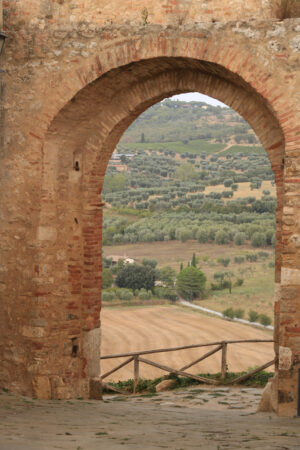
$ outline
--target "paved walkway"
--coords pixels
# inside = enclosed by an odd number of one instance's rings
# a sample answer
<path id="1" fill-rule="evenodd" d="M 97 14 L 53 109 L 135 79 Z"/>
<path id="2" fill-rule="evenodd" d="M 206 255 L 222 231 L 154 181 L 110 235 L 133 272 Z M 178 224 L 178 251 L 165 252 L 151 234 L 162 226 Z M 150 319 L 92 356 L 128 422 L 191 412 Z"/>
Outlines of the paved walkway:
<path id="1" fill-rule="evenodd" d="M 181 450 L 200 449 L 211 450 L 240 449 L 283 449 L 300 450 L 300 419 L 279 418 L 272 414 L 255 412 L 262 390 L 243 388 L 215 388 L 199 385 L 185 390 L 151 395 L 127 397 L 113 396 L 106 396 L 104 402 L 80 400 L 60 401 L 39 401 L 4 393 L 0 394 L 0 450 L 49 450 L 55 449 L 90 450 L 98 449 L 105 450 L 131 449 L 136 450 L 168 449 Z"/>

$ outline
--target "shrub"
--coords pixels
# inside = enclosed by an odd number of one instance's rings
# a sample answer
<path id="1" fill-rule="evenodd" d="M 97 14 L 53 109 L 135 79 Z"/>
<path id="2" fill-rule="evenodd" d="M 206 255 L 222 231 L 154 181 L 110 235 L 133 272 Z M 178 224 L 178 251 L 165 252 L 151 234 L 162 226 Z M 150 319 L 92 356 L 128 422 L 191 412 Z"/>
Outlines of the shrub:
<path id="1" fill-rule="evenodd" d="M 265 259 L 266 257 L 267 259 L 269 255 L 268 253 L 263 251 L 259 251 L 258 254 L 259 257 Z"/>
<path id="2" fill-rule="evenodd" d="M 106 268 L 102 270 L 102 287 L 103 289 L 110 288 L 113 282 L 113 276 L 110 269 Z"/>
<path id="3" fill-rule="evenodd" d="M 147 266 L 149 266 L 153 268 L 154 269 L 155 269 L 158 263 L 156 259 L 143 258 L 142 263 L 142 265 Z"/>
<path id="4" fill-rule="evenodd" d="M 113 301 L 115 298 L 115 294 L 112 292 L 102 292 L 102 301 Z"/>
<path id="5" fill-rule="evenodd" d="M 190 230 L 188 229 L 183 229 L 179 230 L 176 237 L 182 242 L 184 243 L 188 240 L 192 238 L 192 234 Z"/>
<path id="6" fill-rule="evenodd" d="M 228 236 L 226 232 L 221 230 L 220 230 L 216 233 L 215 238 L 215 240 L 216 244 L 221 245 L 227 244 L 228 240 Z"/>
<path id="7" fill-rule="evenodd" d="M 272 240 L 275 234 L 273 229 L 269 228 L 271 229 L 267 229 L 265 233 L 266 239 L 266 244 L 268 245 L 272 245 Z"/>
<path id="8" fill-rule="evenodd" d="M 234 317 L 239 318 L 240 318 L 240 319 L 244 317 L 244 310 L 240 308 L 238 308 L 233 311 L 234 315 Z"/>
<path id="9" fill-rule="evenodd" d="M 211 283 L 211 290 L 214 291 L 226 289 L 223 286 L 223 284 L 219 284 Z"/>
<path id="10" fill-rule="evenodd" d="M 245 259 L 243 256 L 237 256 L 235 257 L 234 258 L 234 262 L 239 264 L 244 263 Z"/>
<path id="11" fill-rule="evenodd" d="M 235 283 L 235 286 L 239 287 L 237 286 L 242 286 L 244 282 L 244 279 L 240 278 L 238 278 Z"/>
<path id="12" fill-rule="evenodd" d="M 233 179 L 225 179 L 224 181 L 224 185 L 225 187 L 229 187 L 234 183 Z"/>
<path id="13" fill-rule="evenodd" d="M 250 262 L 256 262 L 257 260 L 257 255 L 255 254 L 247 254 L 246 256 L 246 260 Z"/>
<path id="14" fill-rule="evenodd" d="M 259 321 L 262 325 L 267 326 L 271 324 L 271 318 L 265 314 L 260 314 L 258 318 Z"/>
<path id="15" fill-rule="evenodd" d="M 251 245 L 254 247 L 260 247 L 265 245 L 266 243 L 266 241 L 265 234 L 260 232 L 256 232 L 252 235 L 251 240 Z"/>
<path id="16" fill-rule="evenodd" d="M 132 300 L 134 296 L 132 291 L 128 289 L 118 289 L 116 292 L 117 297 L 121 300 L 128 301 Z"/>
<path id="17" fill-rule="evenodd" d="M 234 241 L 235 245 L 241 245 L 245 242 L 246 238 L 246 237 L 245 233 L 239 232 L 237 232 L 234 236 Z"/>
<path id="18" fill-rule="evenodd" d="M 196 239 L 197 239 L 199 243 L 207 243 L 210 239 L 209 232 L 207 230 L 200 228 L 202 229 L 199 229 L 196 235 Z"/>
<path id="19" fill-rule="evenodd" d="M 248 317 L 250 322 L 257 322 L 259 315 L 256 311 L 250 310 L 248 313 Z"/>
<path id="20" fill-rule="evenodd" d="M 235 316 L 233 308 L 230 307 L 223 311 L 223 313 L 222 313 L 224 317 L 231 318 L 233 319 Z"/>
<path id="21" fill-rule="evenodd" d="M 148 291 L 144 289 L 141 289 L 139 292 L 138 297 L 139 295 L 140 300 L 150 300 L 152 297 L 152 292 L 150 290 Z"/>
<path id="22" fill-rule="evenodd" d="M 228 266 L 230 262 L 230 258 L 218 258 L 217 261 L 218 263 L 224 265 L 222 266 L 226 267 Z"/>

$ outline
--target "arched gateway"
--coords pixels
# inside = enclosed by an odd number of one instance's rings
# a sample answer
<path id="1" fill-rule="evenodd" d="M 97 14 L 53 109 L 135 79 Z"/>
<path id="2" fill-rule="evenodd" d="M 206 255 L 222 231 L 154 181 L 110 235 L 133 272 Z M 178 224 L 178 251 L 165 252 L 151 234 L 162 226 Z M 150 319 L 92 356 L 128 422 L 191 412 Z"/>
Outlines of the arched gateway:
<path id="1" fill-rule="evenodd" d="M 300 129 L 296 122 L 299 115 L 299 38 L 300 21 L 296 19 L 279 22 L 267 20 L 246 23 L 213 21 L 187 25 L 125 25 L 99 26 L 92 21 L 63 25 L 32 23 L 30 40 L 13 24 L 6 52 L 5 97 L 5 119 L 2 125 L 5 140 L 0 163 L 1 191 L 0 293 L 1 298 L 0 355 L 1 360 L 0 385 L 17 392 L 42 398 L 89 397 L 90 379 L 99 376 L 101 264 L 102 184 L 109 159 L 122 134 L 138 115 L 153 104 L 173 94 L 198 91 L 222 101 L 242 115 L 253 128 L 267 152 L 275 175 L 278 203 L 276 216 L 277 232 L 276 261 L 275 344 L 278 378 L 278 414 L 291 416 L 297 413 L 298 391 L 298 371 L 300 367 L 300 246 L 299 213 L 300 175 L 299 150 Z"/>

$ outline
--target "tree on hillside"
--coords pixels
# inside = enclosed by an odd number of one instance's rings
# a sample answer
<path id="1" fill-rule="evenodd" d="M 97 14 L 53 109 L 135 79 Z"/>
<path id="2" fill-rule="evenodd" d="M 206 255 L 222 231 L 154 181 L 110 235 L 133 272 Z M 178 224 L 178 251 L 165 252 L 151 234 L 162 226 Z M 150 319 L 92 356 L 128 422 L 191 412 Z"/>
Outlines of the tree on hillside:
<path id="1" fill-rule="evenodd" d="M 184 269 L 178 274 L 176 284 L 177 291 L 180 296 L 187 300 L 193 300 L 199 297 L 204 292 L 206 280 L 206 275 L 195 267 L 191 266 Z"/>
<path id="2" fill-rule="evenodd" d="M 126 183 L 126 177 L 122 174 L 115 174 L 113 175 L 107 175 L 104 182 L 103 193 L 110 193 L 124 190 Z"/>
<path id="3" fill-rule="evenodd" d="M 179 180 L 186 181 L 194 180 L 198 178 L 198 175 L 195 169 L 194 165 L 193 165 L 190 163 L 182 163 L 178 168 L 176 172 L 176 176 Z"/>
<path id="4" fill-rule="evenodd" d="M 116 285 L 121 288 L 127 288 L 135 290 L 140 289 L 152 290 L 154 288 L 155 280 L 155 271 L 152 267 L 148 266 L 141 265 L 135 264 L 126 264 L 118 273 L 116 280 Z"/>
<path id="5" fill-rule="evenodd" d="M 110 288 L 113 282 L 113 276 L 110 269 L 105 268 L 102 272 L 102 287 L 103 289 Z"/>
<path id="6" fill-rule="evenodd" d="M 252 235 L 251 240 L 251 245 L 254 247 L 260 247 L 266 245 L 266 238 L 264 233 L 258 232 L 256 232 Z"/>
<path id="7" fill-rule="evenodd" d="M 169 266 L 166 266 L 159 269 L 159 279 L 164 285 L 168 287 L 173 286 L 176 278 L 176 274 L 174 269 L 173 268 Z"/>
<path id="8" fill-rule="evenodd" d="M 128 163 L 128 159 L 126 155 L 122 154 L 120 157 L 120 159 L 123 164 L 127 164 Z"/>
<path id="9" fill-rule="evenodd" d="M 144 266 L 149 266 L 153 268 L 154 269 L 155 269 L 158 263 L 156 259 L 144 258 L 143 257 L 142 264 Z"/>
<path id="10" fill-rule="evenodd" d="M 234 236 L 234 241 L 235 245 L 243 245 L 246 238 L 246 237 L 245 233 L 241 232 L 237 232 Z"/>
<path id="11" fill-rule="evenodd" d="M 192 267 L 197 267 L 197 259 L 195 253 L 193 253 L 191 264 Z"/>
<path id="12" fill-rule="evenodd" d="M 225 179 L 224 181 L 224 185 L 225 187 L 229 187 L 234 183 L 233 179 Z"/>
<path id="13" fill-rule="evenodd" d="M 221 245 L 227 244 L 228 240 L 228 236 L 226 232 L 222 230 L 220 230 L 216 233 L 215 238 L 215 240 L 216 244 Z"/>
<path id="14" fill-rule="evenodd" d="M 234 273 L 230 271 L 226 272 L 218 272 L 214 273 L 214 276 L 213 276 L 216 281 L 218 281 L 218 285 L 217 286 L 212 284 L 212 289 L 215 290 L 220 290 L 228 288 L 229 292 L 229 294 L 231 294 L 232 288 L 232 280 L 234 276 Z"/>

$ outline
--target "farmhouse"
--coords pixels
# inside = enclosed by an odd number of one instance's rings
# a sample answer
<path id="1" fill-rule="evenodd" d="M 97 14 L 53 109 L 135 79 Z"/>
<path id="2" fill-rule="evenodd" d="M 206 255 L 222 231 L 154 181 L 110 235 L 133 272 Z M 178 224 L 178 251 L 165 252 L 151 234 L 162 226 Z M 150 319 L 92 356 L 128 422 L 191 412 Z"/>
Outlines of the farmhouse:
<path id="1" fill-rule="evenodd" d="M 114 265 L 118 264 L 119 261 L 123 261 L 125 265 L 126 264 L 133 264 L 137 261 L 135 259 L 124 256 L 112 255 L 108 256 L 107 259 L 110 259 L 112 261 L 112 265 Z"/>

